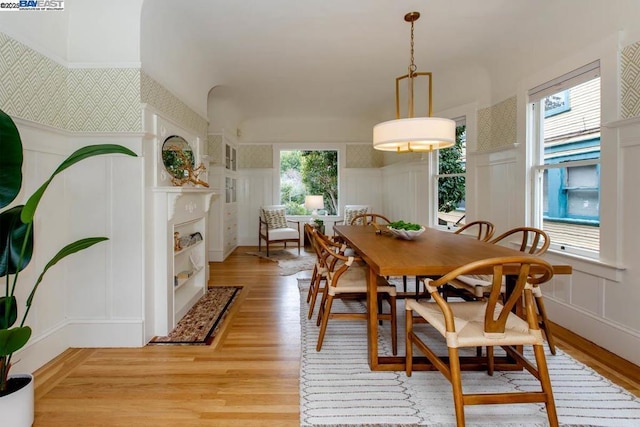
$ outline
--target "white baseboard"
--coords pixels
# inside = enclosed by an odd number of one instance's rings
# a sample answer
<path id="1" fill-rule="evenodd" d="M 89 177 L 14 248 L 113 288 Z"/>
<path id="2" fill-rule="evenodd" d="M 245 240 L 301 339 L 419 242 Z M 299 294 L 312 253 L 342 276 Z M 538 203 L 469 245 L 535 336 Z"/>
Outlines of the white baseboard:
<path id="1" fill-rule="evenodd" d="M 640 347 L 640 336 L 637 332 L 630 330 L 572 306 L 549 297 L 545 295 L 545 304 L 550 319 L 554 322 L 603 348 L 604 348 L 625 359 L 635 364 L 640 366 L 640 352 L 637 351 Z"/>
<path id="2" fill-rule="evenodd" d="M 72 320 L 48 332 L 31 340 L 22 350 L 14 355 L 12 373 L 31 373 L 38 369 L 55 358 L 69 348 L 143 347 L 146 343 L 144 337 L 144 324 L 142 320 L 90 321 Z"/>
<path id="3" fill-rule="evenodd" d="M 224 255 L 222 251 L 215 250 L 215 251 L 210 250 L 209 252 L 208 250 L 208 258 L 210 262 L 220 262 L 224 261 Z"/>

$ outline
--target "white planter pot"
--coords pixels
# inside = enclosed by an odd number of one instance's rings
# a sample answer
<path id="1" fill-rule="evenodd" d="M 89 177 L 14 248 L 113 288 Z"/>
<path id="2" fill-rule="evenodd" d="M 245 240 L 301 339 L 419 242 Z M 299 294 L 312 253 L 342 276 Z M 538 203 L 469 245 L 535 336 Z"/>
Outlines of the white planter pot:
<path id="1" fill-rule="evenodd" d="M 8 395 L 0 397 L 0 412 L 3 426 L 20 427 L 31 427 L 34 420 L 34 380 L 32 375 L 28 374 L 10 375 L 10 378 L 29 378 L 29 383 L 17 391 Z"/>

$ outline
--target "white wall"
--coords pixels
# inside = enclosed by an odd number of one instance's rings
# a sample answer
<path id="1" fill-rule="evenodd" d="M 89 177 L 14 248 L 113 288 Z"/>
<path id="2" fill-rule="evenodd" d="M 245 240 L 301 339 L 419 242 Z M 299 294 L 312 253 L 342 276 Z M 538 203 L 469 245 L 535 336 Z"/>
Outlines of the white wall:
<path id="1" fill-rule="evenodd" d="M 640 283 L 636 255 L 640 250 L 640 233 L 635 224 L 640 196 L 633 188 L 633 183 L 640 182 L 638 139 L 639 126 L 635 121 L 618 123 L 619 107 L 619 50 L 618 35 L 614 35 L 576 51 L 530 75 L 520 75 L 518 79 L 518 129 L 516 146 L 502 151 L 475 155 L 477 167 L 469 171 L 477 182 L 478 217 L 490 220 L 496 224 L 498 230 L 504 230 L 512 227 L 531 224 L 531 211 L 527 208 L 531 187 L 527 166 L 527 129 L 526 124 L 527 90 L 597 59 L 601 61 L 602 107 L 602 121 L 605 127 L 602 132 L 601 199 L 601 260 L 584 260 L 564 254 L 551 253 L 547 256 L 552 262 L 573 265 L 573 274 L 569 276 L 556 276 L 551 284 L 544 289 L 550 318 L 561 325 L 635 363 L 640 365 L 640 318 L 637 314 L 637 303 L 640 299 Z"/>
<path id="2" fill-rule="evenodd" d="M 35 242 L 34 257 L 28 268 L 21 275 L 18 296 L 22 306 L 33 284 L 45 265 L 64 245 L 85 237 L 104 236 L 110 239 L 65 259 L 49 270 L 39 289 L 27 322 L 33 329 L 33 336 L 27 346 L 16 355 L 16 371 L 31 371 L 45 363 L 69 347 L 120 346 L 138 346 L 143 344 L 142 338 L 144 297 L 142 285 L 144 279 L 141 262 L 143 258 L 142 196 L 141 185 L 143 159 L 114 155 L 88 159 L 71 167 L 55 178 L 38 207 L 35 218 Z M 25 151 L 23 190 L 15 202 L 22 202 L 40 186 L 69 154 L 81 145 L 104 143 L 119 143 L 140 153 L 139 138 L 131 138 L 79 136 L 16 119 Z"/>

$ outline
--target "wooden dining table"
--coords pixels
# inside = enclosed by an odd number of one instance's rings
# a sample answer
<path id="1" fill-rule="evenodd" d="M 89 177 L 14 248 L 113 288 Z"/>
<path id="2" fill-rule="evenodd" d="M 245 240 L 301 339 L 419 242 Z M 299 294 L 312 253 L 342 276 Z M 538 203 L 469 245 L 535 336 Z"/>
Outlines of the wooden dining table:
<path id="1" fill-rule="evenodd" d="M 405 240 L 395 237 L 384 231 L 384 227 L 377 234 L 375 226 L 341 225 L 334 225 L 334 233 L 344 240 L 364 261 L 368 265 L 367 288 L 367 309 L 368 315 L 367 326 L 368 360 L 371 370 L 405 370 L 405 356 L 380 356 L 378 348 L 377 293 L 377 276 L 442 276 L 456 268 L 472 262 L 488 258 L 508 256 L 531 256 L 509 247 L 481 241 L 472 237 L 429 228 L 413 240 Z M 494 358 L 496 370 L 508 370 L 523 369 L 513 359 L 506 356 Z M 464 369 L 486 369 L 486 363 L 482 357 L 470 356 L 465 360 Z M 422 357 L 414 361 L 414 370 L 431 370 L 436 369 Z M 573 268 L 569 265 L 554 265 L 554 274 L 571 274 Z M 478 270 L 477 274 L 491 274 L 491 270 L 485 271 Z M 510 272 L 505 268 L 505 275 Z"/>

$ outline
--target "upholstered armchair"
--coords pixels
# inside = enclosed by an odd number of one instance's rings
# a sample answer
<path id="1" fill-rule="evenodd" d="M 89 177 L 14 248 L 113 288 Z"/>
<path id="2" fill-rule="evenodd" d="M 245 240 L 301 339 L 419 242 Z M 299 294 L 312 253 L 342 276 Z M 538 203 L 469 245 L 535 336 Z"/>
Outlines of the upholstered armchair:
<path id="1" fill-rule="evenodd" d="M 345 205 L 344 209 L 344 213 L 343 220 L 337 221 L 336 220 L 335 224 L 339 224 L 350 225 L 352 221 L 356 216 L 368 213 L 370 208 L 369 205 Z"/>
<path id="2" fill-rule="evenodd" d="M 298 250 L 298 254 L 300 254 L 300 222 L 291 220 L 286 218 L 285 209 L 285 205 L 269 205 L 260 207 L 259 218 L 259 250 L 260 252 L 263 239 L 266 245 L 267 258 L 269 256 L 270 246 L 275 243 L 283 243 L 286 250 L 287 243 L 296 243 Z"/>

